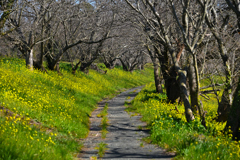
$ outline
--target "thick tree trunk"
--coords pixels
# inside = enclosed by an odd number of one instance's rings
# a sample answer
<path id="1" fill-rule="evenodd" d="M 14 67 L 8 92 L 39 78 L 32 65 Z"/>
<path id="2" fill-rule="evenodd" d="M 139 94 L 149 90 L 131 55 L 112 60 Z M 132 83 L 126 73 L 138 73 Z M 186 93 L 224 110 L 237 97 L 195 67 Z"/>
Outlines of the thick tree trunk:
<path id="1" fill-rule="evenodd" d="M 33 63 L 33 65 L 35 69 L 39 69 L 39 70 L 47 72 L 47 71 L 43 65 L 43 59 L 44 53 L 41 53 L 39 59 L 38 60 L 34 60 Z"/>
<path id="2" fill-rule="evenodd" d="M 233 140 L 238 140 L 239 142 L 240 138 L 240 83 L 239 81 L 237 89 L 234 95 L 234 98 L 233 103 L 231 108 L 230 113 L 228 117 L 228 120 L 225 128 L 225 132 L 228 132 L 230 128 L 231 129 L 233 137 L 232 136 Z"/>
<path id="3" fill-rule="evenodd" d="M 90 65 L 94 62 L 92 61 L 88 62 L 82 62 L 80 66 L 80 71 L 81 71 L 86 74 L 90 73 L 89 72 L 89 69 Z"/>
<path id="4" fill-rule="evenodd" d="M 51 53 L 49 53 L 45 56 L 47 61 L 47 66 L 49 70 L 55 70 L 55 65 L 53 57 L 49 54 Z"/>
<path id="5" fill-rule="evenodd" d="M 33 49 L 31 49 L 27 51 L 26 58 L 26 66 L 31 70 L 33 70 Z"/>
<path id="6" fill-rule="evenodd" d="M 224 90 L 221 98 L 221 102 L 219 103 L 218 110 L 218 121 L 223 121 L 223 122 L 227 121 L 230 110 L 232 103 L 232 84 L 231 73 L 230 68 L 228 62 L 228 57 L 225 58 L 227 59 L 223 58 L 225 70 L 225 74 L 226 80 Z"/>
<path id="7" fill-rule="evenodd" d="M 105 62 L 104 65 L 105 63 L 106 68 L 111 69 L 112 69 L 116 66 L 115 65 L 114 63 Z"/>
<path id="8" fill-rule="evenodd" d="M 90 73 L 89 72 L 89 66 L 85 64 L 87 63 L 81 63 L 80 70 L 82 72 L 86 74 Z"/>
<path id="9" fill-rule="evenodd" d="M 160 77 L 159 72 L 159 65 L 157 61 L 157 58 L 155 57 L 153 57 L 152 62 L 153 60 L 154 69 L 154 73 L 155 85 L 157 93 L 163 93 L 162 86 L 161 85 L 160 79 L 159 75 Z"/>
<path id="10" fill-rule="evenodd" d="M 41 69 L 43 72 L 45 69 L 43 65 L 43 55 L 40 55 L 40 59 L 38 63 L 38 64 L 40 68 L 38 69 Z"/>
<path id="11" fill-rule="evenodd" d="M 61 58 L 61 56 L 58 60 L 58 62 L 54 56 L 53 42 L 51 41 L 50 40 L 47 44 L 47 49 L 45 49 L 49 52 L 45 55 L 45 57 L 47 61 L 47 67 L 48 69 L 53 71 L 56 70 L 57 66 L 56 66 L 57 64 Z M 61 52 L 60 50 L 59 52 Z"/>
<path id="12" fill-rule="evenodd" d="M 122 65 L 123 69 L 123 70 L 128 71 L 129 71 L 129 68 L 120 57 L 119 59 Z"/>
<path id="13" fill-rule="evenodd" d="M 224 89 L 224 91 L 221 98 L 221 102 L 219 104 L 218 109 L 217 113 L 218 111 L 218 117 L 217 121 L 222 122 L 223 122 L 227 121 L 231 106 L 230 97 L 230 96 L 227 89 Z"/>
<path id="14" fill-rule="evenodd" d="M 214 27 L 207 16 L 206 15 L 205 21 L 206 19 L 207 24 L 217 41 L 218 45 L 218 47 L 221 57 L 222 58 L 225 71 L 225 75 L 226 79 L 224 90 L 221 100 L 218 107 L 218 121 L 226 121 L 227 119 L 232 102 L 232 85 L 231 72 L 229 64 L 229 59 L 228 55 L 227 50 L 224 45 L 223 41 L 219 34 Z"/>
<path id="15" fill-rule="evenodd" d="M 191 103 L 192 110 L 195 114 L 197 112 L 198 106 L 199 105 L 198 98 L 197 83 L 196 77 L 194 64 L 193 59 L 193 57 L 190 57 L 189 60 L 189 68 L 188 72 L 189 84 L 190 93 Z"/>
<path id="16" fill-rule="evenodd" d="M 144 70 L 144 65 L 146 64 L 140 64 L 138 67 L 139 70 Z"/>
<path id="17" fill-rule="evenodd" d="M 127 66 L 129 66 L 129 71 L 132 72 L 134 71 L 136 67 L 136 66 L 140 63 L 137 62 L 133 63 L 131 65 L 131 63 Z"/>
<path id="18" fill-rule="evenodd" d="M 104 63 L 107 69 L 108 67 L 110 69 L 111 68 L 111 64 L 108 62 L 104 62 Z"/>
<path id="19" fill-rule="evenodd" d="M 42 71 L 47 72 L 47 71 L 43 65 L 40 61 L 35 61 L 34 59 L 33 64 L 34 68 L 37 69 L 41 70 Z"/>
<path id="20" fill-rule="evenodd" d="M 114 58 L 114 59 L 109 61 L 105 60 L 104 62 L 105 66 L 109 69 L 113 69 L 115 66 L 116 62 L 116 58 Z"/>
<path id="21" fill-rule="evenodd" d="M 111 64 L 111 65 L 109 69 L 114 69 L 116 64 L 116 60 L 114 60 Z"/>
<path id="22" fill-rule="evenodd" d="M 180 90 L 179 86 L 180 87 L 177 80 L 177 75 L 178 77 L 177 71 L 176 71 L 174 66 L 170 69 L 169 73 L 169 77 L 165 80 L 165 86 L 167 95 L 169 102 L 173 103 L 177 102 L 175 101 L 180 98 Z"/>
<path id="23" fill-rule="evenodd" d="M 60 61 L 56 61 L 51 55 L 50 53 L 45 56 L 47 60 L 47 66 L 49 70 L 60 72 L 59 67 L 59 65 Z"/>
<path id="24" fill-rule="evenodd" d="M 178 75 L 179 75 L 179 79 L 178 83 L 179 82 L 181 97 L 184 103 L 185 111 L 186 120 L 189 122 L 195 119 L 192 111 L 191 106 L 189 102 L 189 100 L 186 86 L 187 74 L 188 73 L 184 70 L 179 70 Z"/>
<path id="25" fill-rule="evenodd" d="M 177 98 L 178 100 L 180 96 L 180 89 L 178 83 L 176 79 L 177 77 L 177 73 L 173 66 L 170 70 L 169 67 L 169 61 L 168 57 L 167 52 L 165 53 L 158 53 L 158 59 L 161 65 L 161 67 L 160 67 L 163 77 L 163 78 L 165 82 L 165 87 L 168 99 L 171 103 L 172 103 L 176 102 Z M 158 51 L 157 49 L 156 51 Z"/>

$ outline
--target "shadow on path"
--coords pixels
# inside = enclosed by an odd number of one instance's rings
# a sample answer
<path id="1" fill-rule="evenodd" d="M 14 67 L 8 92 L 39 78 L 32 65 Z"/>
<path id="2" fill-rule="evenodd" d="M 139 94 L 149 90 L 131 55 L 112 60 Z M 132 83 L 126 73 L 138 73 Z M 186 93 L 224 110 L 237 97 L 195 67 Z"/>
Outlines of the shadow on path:
<path id="1" fill-rule="evenodd" d="M 109 125 L 107 129 L 109 131 L 105 140 L 99 140 L 102 142 L 107 143 L 107 151 L 102 159 L 107 159 L 107 160 L 111 159 L 115 160 L 122 159 L 126 160 L 143 159 L 154 159 L 169 160 L 175 156 L 166 154 L 164 150 L 160 148 L 155 145 L 145 143 L 145 142 L 141 141 L 142 138 L 149 136 L 149 130 L 142 130 L 138 128 L 144 128 L 147 124 L 141 121 L 140 120 L 141 116 L 135 116 L 131 117 L 125 110 L 124 104 L 126 101 L 130 102 L 137 94 L 141 89 L 141 87 L 137 87 L 123 92 L 109 101 L 107 101 L 108 105 L 108 113 Z M 91 155 L 95 154 L 90 149 L 83 154 L 82 159 L 89 159 Z M 96 128 L 92 128 L 93 130 Z"/>

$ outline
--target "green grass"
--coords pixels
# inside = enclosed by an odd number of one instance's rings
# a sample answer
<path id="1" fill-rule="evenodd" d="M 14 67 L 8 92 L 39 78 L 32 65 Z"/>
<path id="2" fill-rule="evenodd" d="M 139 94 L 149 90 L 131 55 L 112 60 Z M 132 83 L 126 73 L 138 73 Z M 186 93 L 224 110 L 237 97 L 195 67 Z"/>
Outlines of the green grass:
<path id="1" fill-rule="evenodd" d="M 97 116 L 98 117 L 102 117 L 107 116 L 108 112 L 107 114 L 108 104 L 109 103 L 106 103 L 103 109 Z"/>
<path id="2" fill-rule="evenodd" d="M 109 125 L 108 122 L 108 117 L 107 119 L 108 112 L 107 111 L 108 107 L 108 103 L 105 104 L 107 105 L 105 105 L 103 110 L 101 111 L 100 116 L 102 117 L 101 124 L 101 138 L 105 139 L 106 137 L 107 132 L 108 134 L 107 127 Z"/>
<path id="3" fill-rule="evenodd" d="M 119 69 L 108 70 L 107 74 L 101 74 L 91 70 L 88 75 L 78 72 L 74 76 L 66 68 L 61 70 L 61 75 L 55 72 L 50 71 L 44 73 L 37 70 L 31 71 L 26 69 L 24 60 L 16 59 L 0 59 L 0 107 L 0 136 L 0 159 L 73 159 L 80 150 L 82 146 L 82 139 L 86 137 L 89 131 L 89 116 L 96 106 L 98 101 L 108 96 L 113 95 L 116 91 L 145 84 L 153 79 L 152 68 L 147 68 L 143 71 L 138 71 L 131 73 L 123 71 Z"/>
<path id="4" fill-rule="evenodd" d="M 100 142 L 96 148 L 97 150 L 98 148 L 98 155 L 101 159 L 103 157 L 107 149 L 107 144 L 103 142 L 101 142 L 101 144 Z"/>
<path id="5" fill-rule="evenodd" d="M 210 98 L 210 104 L 205 100 L 204 106 L 204 110 L 208 111 L 206 118 L 207 126 L 206 130 L 201 124 L 200 119 L 197 115 L 195 120 L 191 123 L 187 123 L 184 112 L 184 106 L 176 104 L 167 104 L 167 98 L 165 94 L 157 94 L 155 91 L 153 82 L 144 88 L 137 96 L 127 110 L 133 112 L 139 113 L 143 116 L 142 119 L 148 123 L 148 127 L 151 131 L 151 135 L 149 138 L 151 142 L 157 144 L 171 152 L 175 152 L 177 156 L 173 159 L 189 159 L 200 160 L 205 159 L 210 160 L 215 159 L 228 160 L 232 160 L 239 159 L 240 155 L 240 142 L 232 141 L 231 138 L 231 134 L 227 135 L 222 132 L 226 123 L 219 123 L 214 120 L 217 108 L 217 104 L 213 102 L 214 100 Z"/>

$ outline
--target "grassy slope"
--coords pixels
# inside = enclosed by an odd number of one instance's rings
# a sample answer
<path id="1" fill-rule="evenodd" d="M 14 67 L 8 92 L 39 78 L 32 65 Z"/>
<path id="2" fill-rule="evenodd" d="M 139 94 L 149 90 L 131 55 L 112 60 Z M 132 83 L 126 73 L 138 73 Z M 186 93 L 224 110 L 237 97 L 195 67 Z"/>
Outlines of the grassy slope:
<path id="1" fill-rule="evenodd" d="M 153 80 L 152 69 L 149 68 L 144 71 L 139 71 L 132 73 L 125 72 L 119 69 L 108 70 L 107 74 L 100 74 L 94 71 L 90 70 L 89 75 L 78 73 L 74 76 L 65 70 L 61 70 L 63 75 L 59 75 L 55 72 L 48 71 L 47 74 L 35 70 L 33 71 L 26 69 L 23 61 L 16 59 L 2 59 L 0 62 L 0 105 L 5 108 L 0 109 L 0 159 L 72 159 L 75 153 L 79 151 L 82 145 L 80 139 L 86 137 L 88 130 L 88 117 L 98 101 L 105 97 L 110 95 L 121 89 L 145 84 Z M 6 113 L 6 109 L 12 113 L 11 115 Z"/>
<path id="2" fill-rule="evenodd" d="M 149 140 L 170 151 L 173 151 L 177 153 L 176 159 L 188 159 L 201 160 L 206 159 L 213 160 L 217 159 L 226 160 L 230 159 L 234 160 L 240 158 L 240 142 L 232 141 L 231 138 L 231 134 L 225 135 L 222 133 L 225 123 L 218 123 L 213 120 L 216 115 L 217 107 L 216 103 L 213 103 L 214 99 L 210 99 L 210 101 L 204 101 L 204 109 L 208 112 L 206 116 L 207 128 L 206 130 L 200 123 L 199 117 L 196 117 L 196 120 L 191 123 L 187 123 L 185 117 L 184 110 L 184 106 L 175 104 L 167 104 L 167 98 L 165 94 L 159 94 L 155 93 L 154 83 L 150 83 L 150 84 L 146 86 L 134 100 L 131 107 L 128 108 L 128 110 L 140 113 L 143 115 L 143 120 L 147 122 L 151 131 L 151 136 Z"/>

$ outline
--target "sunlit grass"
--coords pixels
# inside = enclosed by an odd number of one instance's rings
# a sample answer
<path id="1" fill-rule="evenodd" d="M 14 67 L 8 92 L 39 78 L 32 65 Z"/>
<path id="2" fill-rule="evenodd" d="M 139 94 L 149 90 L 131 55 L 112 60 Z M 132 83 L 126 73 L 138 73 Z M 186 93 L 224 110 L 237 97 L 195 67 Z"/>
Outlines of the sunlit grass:
<path id="1" fill-rule="evenodd" d="M 106 103 L 103 110 L 102 110 L 100 114 L 102 118 L 101 123 L 101 138 L 105 139 L 108 132 L 107 129 L 108 124 L 109 126 L 108 121 L 109 121 L 107 117 L 108 113 L 107 111 L 108 109 L 108 103 Z"/>
<path id="2" fill-rule="evenodd" d="M 101 159 L 103 157 L 107 149 L 107 144 L 103 142 L 101 142 L 101 144 L 100 142 L 96 148 L 98 151 L 98 155 Z"/>
<path id="3" fill-rule="evenodd" d="M 176 159 L 200 159 L 198 160 L 207 159 L 240 159 L 240 151 L 239 142 L 231 141 L 231 135 L 226 135 L 222 132 L 224 128 L 226 123 L 220 123 L 215 121 L 214 118 L 216 117 L 217 107 L 214 97 L 211 97 L 209 104 L 206 100 L 204 103 L 204 109 L 208 112 L 206 116 L 207 128 L 206 130 L 201 124 L 200 119 L 197 115 L 195 120 L 191 123 L 187 123 L 184 112 L 184 108 L 182 105 L 172 104 L 167 103 L 167 98 L 165 94 L 159 94 L 155 93 L 154 84 L 150 83 L 139 93 L 132 103 L 132 107 L 128 108 L 128 111 L 132 111 L 139 112 L 143 117 L 142 119 L 148 123 L 148 125 L 151 130 L 151 141 L 168 150 L 177 153 Z"/>
<path id="4" fill-rule="evenodd" d="M 31 71 L 26 68 L 23 60 L 15 59 L 0 59 L 0 106 L 3 106 L 0 112 L 0 159 L 72 159 L 75 154 L 81 149 L 82 145 L 81 139 L 87 136 L 89 129 L 89 116 L 91 112 L 96 106 L 97 102 L 103 98 L 110 95 L 123 88 L 128 88 L 141 85 L 152 80 L 151 68 L 144 71 L 131 73 L 125 72 L 119 69 L 108 70 L 107 74 L 100 74 L 95 71 L 91 70 L 88 76 L 78 71 L 75 76 L 66 70 L 61 70 L 62 75 L 51 71 L 44 73 L 37 70 Z"/>

